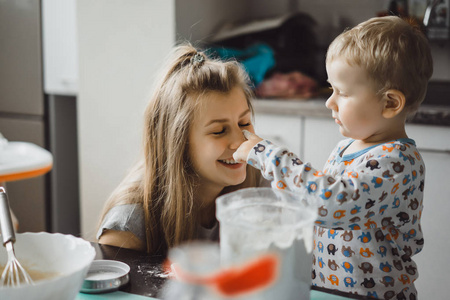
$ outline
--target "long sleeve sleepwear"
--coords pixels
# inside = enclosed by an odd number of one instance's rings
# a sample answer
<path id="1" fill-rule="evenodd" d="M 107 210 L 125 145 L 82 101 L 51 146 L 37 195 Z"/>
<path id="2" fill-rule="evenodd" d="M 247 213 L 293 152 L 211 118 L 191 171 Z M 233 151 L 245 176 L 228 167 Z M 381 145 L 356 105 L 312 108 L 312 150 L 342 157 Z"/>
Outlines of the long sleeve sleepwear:
<path id="1" fill-rule="evenodd" d="M 317 204 L 319 215 L 314 232 L 314 246 L 312 270 L 312 283 L 317 286 L 382 299 L 417 299 L 417 293 L 413 283 L 418 278 L 417 266 L 411 257 L 421 251 L 424 242 L 420 226 L 425 174 L 425 165 L 412 139 L 402 139 L 370 147 L 355 153 L 343 155 L 344 150 L 354 141 L 348 139 L 340 142 L 332 152 L 322 171 L 314 168 L 286 149 L 272 144 L 266 140 L 259 143 L 253 148 L 247 159 L 249 164 L 261 170 L 265 178 L 272 181 L 272 187 L 305 194 Z"/>

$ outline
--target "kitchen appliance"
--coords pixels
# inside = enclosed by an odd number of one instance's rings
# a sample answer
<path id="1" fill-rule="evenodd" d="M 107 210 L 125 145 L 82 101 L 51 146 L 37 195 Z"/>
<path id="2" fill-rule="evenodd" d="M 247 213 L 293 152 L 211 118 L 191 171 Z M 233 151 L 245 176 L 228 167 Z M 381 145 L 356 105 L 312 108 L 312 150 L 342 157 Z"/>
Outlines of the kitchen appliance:
<path id="1" fill-rule="evenodd" d="M 7 197 L 6 192 L 3 187 L 0 187 L 0 225 L 3 244 L 7 251 L 8 259 L 1 276 L 0 281 L 0 286 L 8 286 L 17 287 L 24 283 L 25 284 L 32 284 L 33 282 L 30 276 L 17 259 L 14 250 L 14 244 L 16 240 L 11 217 L 8 198 Z"/>
<path id="2" fill-rule="evenodd" d="M 423 22 L 426 28 L 427 35 L 430 40 L 446 40 L 450 39 L 450 17 L 449 13 L 450 5 L 450 0 L 432 0 L 428 1 L 428 5 L 426 9 L 424 17 Z"/>
<path id="3" fill-rule="evenodd" d="M 47 30 L 50 25 L 59 30 L 67 24 L 61 22 L 48 24 L 43 21 L 49 18 L 49 10 L 45 10 L 47 1 L 13 0 L 15 1 L 0 1 L 0 132 L 10 141 L 28 142 L 50 151 L 53 156 L 53 169 L 48 175 L 17 181 L 8 181 L 6 187 L 11 200 L 10 204 L 19 222 L 19 232 L 29 231 L 34 232 L 45 231 L 66 233 L 80 235 L 78 175 L 77 130 L 76 121 L 76 96 L 54 94 L 50 91 L 44 91 L 44 62 L 50 61 L 42 59 L 49 49 L 44 47 L 44 38 L 49 36 Z M 63 69 L 63 63 L 58 61 L 57 69 Z M 61 11 L 55 11 L 55 15 L 61 15 Z M 68 3 L 68 1 L 57 1 L 57 3 Z M 65 39 L 56 39 L 62 43 Z M 50 60 L 56 56 L 52 55 Z"/>

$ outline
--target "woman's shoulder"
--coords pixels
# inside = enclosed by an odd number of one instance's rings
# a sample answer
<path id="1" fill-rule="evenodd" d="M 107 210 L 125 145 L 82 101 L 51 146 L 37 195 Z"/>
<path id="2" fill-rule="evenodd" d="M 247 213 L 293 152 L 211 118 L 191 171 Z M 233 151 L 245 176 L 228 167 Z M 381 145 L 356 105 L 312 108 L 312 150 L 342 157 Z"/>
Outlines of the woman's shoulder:
<path id="1" fill-rule="evenodd" d="M 129 216 L 134 216 L 139 215 L 144 213 L 143 209 L 142 204 L 138 203 L 129 203 L 125 204 L 119 204 L 111 208 L 108 214 L 125 214 Z"/>
<path id="2" fill-rule="evenodd" d="M 145 233 L 144 229 L 145 221 L 144 211 L 141 204 L 135 203 L 137 204 L 123 204 L 117 205 L 111 208 L 106 215 L 101 226 L 97 234 L 97 239 L 101 236 L 104 230 L 128 231 L 132 233 L 141 240 L 145 242 Z"/>

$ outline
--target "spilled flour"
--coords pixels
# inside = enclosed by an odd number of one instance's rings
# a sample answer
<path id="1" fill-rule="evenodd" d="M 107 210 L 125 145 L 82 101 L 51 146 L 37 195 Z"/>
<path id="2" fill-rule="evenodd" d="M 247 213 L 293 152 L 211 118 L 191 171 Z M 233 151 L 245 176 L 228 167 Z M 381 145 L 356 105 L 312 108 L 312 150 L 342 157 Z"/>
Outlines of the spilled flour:
<path id="1" fill-rule="evenodd" d="M 169 273 L 164 271 L 160 266 L 149 266 L 143 267 L 139 266 L 136 268 L 138 268 L 137 272 L 141 274 L 147 274 L 153 277 L 157 277 L 160 278 L 165 279 L 173 275 L 173 273 L 169 272 Z"/>

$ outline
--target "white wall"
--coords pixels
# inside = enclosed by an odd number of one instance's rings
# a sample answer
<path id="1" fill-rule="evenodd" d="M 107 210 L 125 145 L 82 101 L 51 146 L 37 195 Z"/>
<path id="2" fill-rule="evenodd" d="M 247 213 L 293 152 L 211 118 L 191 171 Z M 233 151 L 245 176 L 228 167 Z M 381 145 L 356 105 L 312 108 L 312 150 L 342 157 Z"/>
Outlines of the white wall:
<path id="1" fill-rule="evenodd" d="M 79 66 L 78 120 L 79 144 L 81 213 L 82 236 L 90 240 L 94 235 L 100 211 L 106 199 L 136 159 L 140 150 L 143 111 L 150 93 L 152 82 L 152 77 L 174 42 L 174 1 L 160 0 L 77 0 L 77 19 Z"/>

